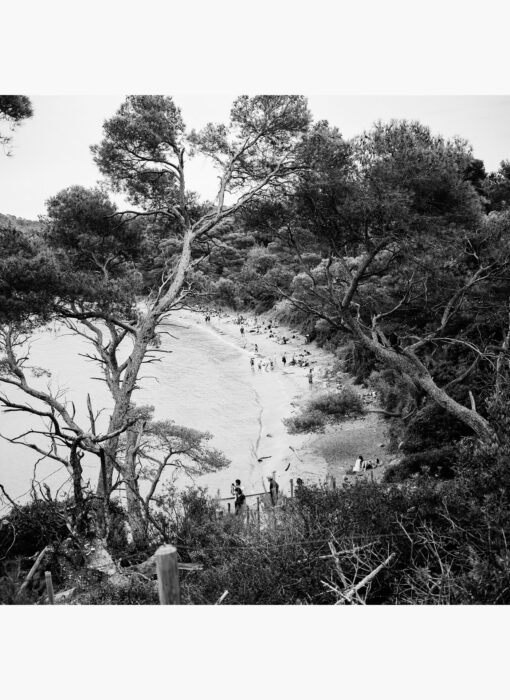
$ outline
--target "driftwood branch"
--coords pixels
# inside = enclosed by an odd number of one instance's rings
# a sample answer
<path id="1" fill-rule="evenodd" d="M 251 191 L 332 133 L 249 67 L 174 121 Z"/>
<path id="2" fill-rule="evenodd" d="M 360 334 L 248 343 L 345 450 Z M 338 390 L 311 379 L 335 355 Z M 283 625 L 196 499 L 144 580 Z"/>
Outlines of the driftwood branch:
<path id="1" fill-rule="evenodd" d="M 342 598 L 335 605 L 342 605 L 351 601 L 357 595 L 358 591 L 372 581 L 378 573 L 392 562 L 396 555 L 393 552 L 389 557 L 365 577 L 357 584 L 347 591 L 342 593 Z"/>

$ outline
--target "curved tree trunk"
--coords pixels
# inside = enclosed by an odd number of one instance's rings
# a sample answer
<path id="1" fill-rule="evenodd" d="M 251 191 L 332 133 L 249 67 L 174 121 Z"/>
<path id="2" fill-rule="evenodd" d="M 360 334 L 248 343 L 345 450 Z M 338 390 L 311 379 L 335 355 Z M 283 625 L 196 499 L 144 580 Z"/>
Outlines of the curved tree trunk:
<path id="1" fill-rule="evenodd" d="M 414 355 L 403 350 L 397 351 L 382 345 L 372 338 L 366 335 L 354 319 L 346 318 L 345 320 L 356 339 L 372 352 L 386 365 L 395 369 L 401 374 L 407 375 L 416 385 L 420 387 L 431 400 L 470 428 L 484 443 L 491 444 L 498 443 L 497 435 L 487 420 L 476 411 L 457 402 L 443 389 L 438 386 L 424 364 Z"/>

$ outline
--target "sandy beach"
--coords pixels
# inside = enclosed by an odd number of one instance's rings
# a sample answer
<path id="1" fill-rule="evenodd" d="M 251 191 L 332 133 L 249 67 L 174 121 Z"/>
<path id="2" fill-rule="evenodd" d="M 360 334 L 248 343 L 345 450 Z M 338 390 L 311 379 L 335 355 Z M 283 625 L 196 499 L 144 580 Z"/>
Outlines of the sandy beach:
<path id="1" fill-rule="evenodd" d="M 247 377 L 256 391 L 260 402 L 259 433 L 251 464 L 239 475 L 247 493 L 261 491 L 263 482 L 267 484 L 267 477 L 274 472 L 282 492 L 288 494 L 290 490 L 290 480 L 300 477 L 307 483 L 325 482 L 331 476 L 339 480 L 351 469 L 358 454 L 373 458 L 377 456 L 385 462 L 388 456 L 382 445 L 386 444 L 384 423 L 377 414 L 369 413 L 363 418 L 344 422 L 327 428 L 324 434 L 291 435 L 287 431 L 282 419 L 290 416 L 314 392 L 323 390 L 329 386 L 325 374 L 335 360 L 334 356 L 300 334 L 272 321 L 269 315 L 254 316 L 243 312 L 243 323 L 239 324 L 236 314 L 221 313 L 211 314 L 210 322 L 205 322 L 205 314 L 194 311 L 179 312 L 179 318 L 208 330 L 245 355 Z M 356 391 L 363 395 L 367 404 L 372 401 L 367 390 L 357 386 Z M 352 384 L 352 378 L 344 373 L 341 377 L 341 384 Z M 293 357 L 303 362 L 302 366 L 289 364 Z M 313 383 L 309 385 L 308 374 L 313 368 Z M 250 366 L 250 358 L 254 358 L 254 367 Z M 281 361 L 285 353 L 286 365 Z"/>

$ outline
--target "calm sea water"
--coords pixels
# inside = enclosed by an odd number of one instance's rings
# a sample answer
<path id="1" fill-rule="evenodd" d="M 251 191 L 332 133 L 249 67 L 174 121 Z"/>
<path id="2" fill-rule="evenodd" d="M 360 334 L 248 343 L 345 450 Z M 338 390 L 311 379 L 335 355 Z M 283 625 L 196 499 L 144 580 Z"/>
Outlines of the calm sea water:
<path id="1" fill-rule="evenodd" d="M 260 489 L 255 452 L 260 435 L 260 399 L 250 380 L 250 370 L 245 353 L 206 328 L 177 319 L 167 329 L 174 337 L 164 336 L 162 347 L 172 354 L 160 354 L 161 361 L 145 365 L 141 373 L 140 389 L 134 396 L 135 403 L 154 405 L 156 419 L 171 419 L 179 424 L 210 432 L 214 435 L 211 444 L 224 452 L 232 462 L 232 466 L 221 472 L 201 477 L 199 482 L 215 493 L 218 488 L 223 495 L 229 495 L 230 482 L 239 476 L 247 486 L 256 479 Z M 106 424 L 111 402 L 103 383 L 94 378 L 100 374 L 97 366 L 82 356 L 91 351 L 85 340 L 54 328 L 40 333 L 31 345 L 30 366 L 46 368 L 52 376 L 32 377 L 33 383 L 64 395 L 71 410 L 76 410 L 77 420 L 86 425 L 86 396 L 89 392 L 95 409 L 103 408 L 103 428 Z M 17 497 L 28 491 L 38 456 L 30 449 L 0 440 L 0 481 L 12 496 Z M 1 413 L 0 418 L 0 432 L 11 437 L 22 433 L 30 427 L 40 428 L 40 419 L 20 413 Z M 38 464 L 36 472 L 38 479 L 46 481 L 54 492 L 69 476 L 58 462 L 45 458 Z M 97 476 L 97 467 L 93 459 L 85 458 L 84 475 L 95 483 Z M 27 399 L 18 393 L 17 400 L 24 403 Z M 26 438 L 36 442 L 38 438 Z"/>

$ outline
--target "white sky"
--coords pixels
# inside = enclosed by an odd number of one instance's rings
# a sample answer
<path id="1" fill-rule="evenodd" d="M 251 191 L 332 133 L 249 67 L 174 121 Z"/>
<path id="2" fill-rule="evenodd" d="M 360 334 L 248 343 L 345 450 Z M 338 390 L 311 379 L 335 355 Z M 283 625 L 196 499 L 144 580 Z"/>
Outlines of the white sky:
<path id="1" fill-rule="evenodd" d="M 100 141 L 103 120 L 113 115 L 123 100 L 123 96 L 47 96 L 32 96 L 35 116 L 16 130 L 11 148 L 13 155 L 9 159 L 0 152 L 0 212 L 32 219 L 45 212 L 45 201 L 65 187 L 75 184 L 91 187 L 98 181 L 100 175 L 93 162 L 88 146 Z M 351 137 L 370 127 L 374 121 L 395 118 L 418 119 L 436 132 L 448 137 L 460 134 L 472 144 L 475 156 L 483 160 L 488 171 L 497 169 L 501 160 L 510 158 L 510 96 L 327 96 L 311 95 L 308 102 L 315 120 L 325 119 L 339 128 L 344 137 Z M 227 121 L 234 95 L 174 95 L 177 104 L 181 107 L 187 128 L 199 128 L 208 122 Z M 215 174 L 209 164 L 197 159 L 188 164 L 188 186 L 207 198 L 213 198 L 215 193 Z"/>

